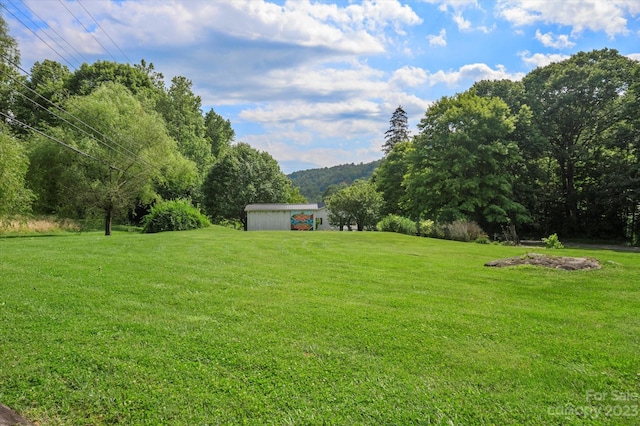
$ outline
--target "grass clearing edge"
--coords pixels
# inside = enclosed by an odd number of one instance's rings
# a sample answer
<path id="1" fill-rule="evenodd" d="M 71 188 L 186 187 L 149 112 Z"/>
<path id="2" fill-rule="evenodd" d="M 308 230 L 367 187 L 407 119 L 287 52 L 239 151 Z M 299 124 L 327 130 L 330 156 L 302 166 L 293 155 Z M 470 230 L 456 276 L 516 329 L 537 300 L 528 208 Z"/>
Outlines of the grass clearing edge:
<path id="1" fill-rule="evenodd" d="M 338 233 L 240 232 L 214 226 L 205 230 L 145 235 L 118 233 L 109 238 L 91 234 L 45 239 L 32 238 L 0 240 L 0 307 L 3 335 L 0 357 L 8 362 L 0 370 L 0 401 L 44 424 L 321 424 L 325 423 L 356 424 L 635 424 L 640 380 L 639 262 L 637 253 L 564 249 L 562 255 L 598 257 L 604 267 L 597 271 L 559 271 L 528 267 L 497 269 L 481 266 L 488 260 L 522 254 L 532 249 L 462 243 L 382 233 Z M 571 408 L 585 407 L 582 417 L 571 412 Z M 608 394 L 604 399 L 587 398 L 595 393 Z M 629 395 L 627 402 L 613 395 Z"/>

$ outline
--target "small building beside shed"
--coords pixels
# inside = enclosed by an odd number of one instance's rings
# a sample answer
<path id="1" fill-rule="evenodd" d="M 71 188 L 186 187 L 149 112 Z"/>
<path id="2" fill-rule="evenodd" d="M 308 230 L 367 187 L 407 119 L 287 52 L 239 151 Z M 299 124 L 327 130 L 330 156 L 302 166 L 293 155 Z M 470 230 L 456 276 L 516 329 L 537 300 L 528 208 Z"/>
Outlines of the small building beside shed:
<path id="1" fill-rule="evenodd" d="M 330 229 L 328 221 L 328 215 L 326 206 L 322 203 L 315 203 L 311 204 L 250 204 L 245 207 L 245 211 L 247 215 L 247 231 L 275 230 L 290 230 L 303 231 L 326 230 Z"/>

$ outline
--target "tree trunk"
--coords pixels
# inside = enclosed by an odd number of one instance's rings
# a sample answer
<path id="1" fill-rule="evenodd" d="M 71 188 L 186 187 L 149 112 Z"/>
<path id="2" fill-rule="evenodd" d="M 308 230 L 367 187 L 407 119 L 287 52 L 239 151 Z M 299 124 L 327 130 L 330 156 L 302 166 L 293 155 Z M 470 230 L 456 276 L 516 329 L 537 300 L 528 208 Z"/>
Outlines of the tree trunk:
<path id="1" fill-rule="evenodd" d="M 570 160 L 567 169 L 567 197 L 566 201 L 567 205 L 567 222 L 568 228 L 571 234 L 575 234 L 577 230 L 577 196 L 575 188 L 575 166 L 572 160 Z"/>
<path id="2" fill-rule="evenodd" d="M 112 211 L 113 210 L 109 209 L 105 211 L 105 236 L 110 236 L 111 234 L 112 215 Z"/>
<path id="3" fill-rule="evenodd" d="M 573 236 L 577 230 L 577 196 L 575 188 L 575 173 L 574 144 L 573 140 L 569 139 L 562 144 L 564 150 L 558 154 L 558 161 L 560 168 L 562 187 L 564 198 L 563 202 L 564 206 L 564 217 L 562 227 L 565 234 Z"/>

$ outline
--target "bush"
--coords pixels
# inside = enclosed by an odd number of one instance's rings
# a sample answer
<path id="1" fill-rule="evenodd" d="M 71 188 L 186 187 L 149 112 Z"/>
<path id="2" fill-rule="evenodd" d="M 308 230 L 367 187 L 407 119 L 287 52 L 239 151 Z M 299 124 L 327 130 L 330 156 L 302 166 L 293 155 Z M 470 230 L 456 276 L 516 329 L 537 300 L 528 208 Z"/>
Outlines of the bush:
<path id="1" fill-rule="evenodd" d="M 491 242 L 488 236 L 476 222 L 465 220 L 458 220 L 452 223 L 445 224 L 428 220 L 424 220 L 419 222 L 417 231 L 418 235 L 432 238 L 445 239 L 467 242 L 474 241 L 483 244 L 490 244 Z"/>
<path id="2" fill-rule="evenodd" d="M 431 237 L 435 226 L 435 222 L 431 220 L 423 220 L 417 223 L 417 234 L 421 236 L 427 237 Z"/>
<path id="3" fill-rule="evenodd" d="M 478 237 L 475 241 L 476 243 L 481 244 L 491 244 L 491 242 L 488 236 L 484 235 L 480 237 Z"/>
<path id="4" fill-rule="evenodd" d="M 195 207 L 188 201 L 188 200 L 180 199 L 179 200 L 165 201 L 159 203 L 152 207 L 150 213 L 143 218 L 143 232 L 148 233 L 153 233 L 167 231 L 176 231 L 194 229 L 206 227 L 210 225 L 209 220 Z"/>
<path id="5" fill-rule="evenodd" d="M 421 236 L 433 238 L 444 239 L 445 237 L 445 230 L 442 224 L 437 222 L 432 221 L 427 219 L 419 222 L 417 233 Z"/>
<path id="6" fill-rule="evenodd" d="M 378 222 L 376 227 L 379 231 L 388 232 L 395 232 L 410 235 L 416 235 L 416 226 L 414 222 L 410 219 L 406 218 L 396 215 L 388 215 Z"/>
<path id="7" fill-rule="evenodd" d="M 488 238 L 486 234 L 476 222 L 465 220 L 458 220 L 445 226 L 446 238 L 451 240 L 467 242 L 474 241 L 484 238 Z"/>
<path id="8" fill-rule="evenodd" d="M 565 247 L 564 246 L 559 240 L 557 233 L 553 233 L 555 234 L 551 234 L 549 237 L 541 239 L 544 243 L 546 248 L 551 249 L 562 249 Z"/>

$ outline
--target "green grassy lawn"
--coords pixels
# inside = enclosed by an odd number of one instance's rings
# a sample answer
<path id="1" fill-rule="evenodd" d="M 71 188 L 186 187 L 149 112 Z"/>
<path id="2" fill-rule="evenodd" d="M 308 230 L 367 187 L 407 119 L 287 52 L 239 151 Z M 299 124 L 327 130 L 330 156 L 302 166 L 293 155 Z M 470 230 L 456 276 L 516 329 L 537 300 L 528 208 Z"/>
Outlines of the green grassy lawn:
<path id="1" fill-rule="evenodd" d="M 243 232 L 216 227 L 204 230 L 155 234 L 117 233 L 108 238 L 96 233 L 66 236 L 0 239 L 0 401 L 42 425 L 60 425 L 367 424 L 545 424 L 639 424 L 640 418 L 640 259 L 639 253 L 567 249 L 552 254 L 596 257 L 603 265 L 602 270 L 573 272 L 532 267 L 488 268 L 482 265 L 489 260 L 523 254 L 533 249 L 454 242 L 383 233 L 329 232 Z"/>

